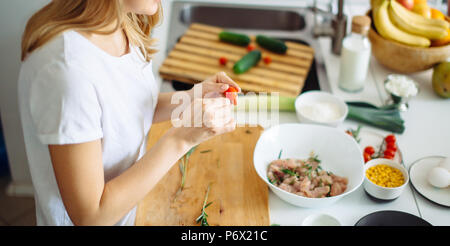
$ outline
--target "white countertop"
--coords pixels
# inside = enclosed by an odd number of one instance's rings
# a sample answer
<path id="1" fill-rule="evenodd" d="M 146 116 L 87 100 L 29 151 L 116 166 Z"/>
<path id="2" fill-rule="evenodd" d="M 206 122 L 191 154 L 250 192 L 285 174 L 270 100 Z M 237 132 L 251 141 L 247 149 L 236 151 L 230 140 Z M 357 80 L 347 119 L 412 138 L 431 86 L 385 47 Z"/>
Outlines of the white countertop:
<path id="1" fill-rule="evenodd" d="M 283 225 L 301 225 L 302 221 L 309 215 L 317 213 L 326 213 L 335 217 L 344 225 L 353 225 L 362 217 L 373 212 L 383 210 L 395 210 L 407 212 L 421 217 L 434 225 L 450 225 L 450 209 L 433 204 L 414 191 L 412 187 L 407 187 L 402 195 L 396 200 L 386 203 L 376 203 L 368 197 L 361 186 L 357 191 L 343 198 L 333 205 L 329 207 L 317 209 L 306 209 L 293 206 L 279 199 L 274 193 L 270 192 L 269 201 L 271 223 Z M 416 160 L 424 156 L 437 155 L 450 156 L 450 100 L 444 100 L 436 96 L 431 87 L 431 70 L 411 75 L 420 85 L 420 94 L 411 100 L 409 110 L 401 115 L 406 123 L 406 131 L 401 135 L 397 135 L 398 143 L 403 155 L 404 162 L 407 167 Z M 355 100 L 365 101 L 378 105 L 383 104 L 388 97 L 383 88 L 383 79 L 391 72 L 378 64 L 376 60 L 372 57 L 365 88 L 362 92 L 354 94 L 344 92 L 337 88 L 337 79 L 339 68 L 339 57 L 330 53 L 330 41 L 327 37 L 319 39 L 321 50 L 315 52 L 322 52 L 332 93 L 341 97 L 346 100 Z M 167 18 L 171 18 L 170 7 L 171 0 L 162 1 L 166 20 L 161 27 L 156 30 L 154 34 L 160 40 L 159 47 L 161 51 L 166 51 L 165 40 L 167 39 L 168 25 Z M 364 14 L 369 7 L 367 2 L 346 1 L 344 12 L 350 17 L 359 14 Z M 235 2 L 249 4 L 261 4 L 277 6 L 299 6 L 299 1 L 286 0 L 282 1 L 259 1 L 247 0 Z M 298 122 L 295 113 L 281 113 L 279 123 Z M 160 51 L 155 57 L 154 62 L 155 75 L 166 54 Z M 357 124 L 347 120 L 340 128 L 344 129 L 355 128 Z M 170 83 L 164 82 L 161 86 L 161 91 L 173 91 Z M 366 126 L 365 127 L 385 135 L 389 133 Z M 201 0 L 194 0 L 198 2 L 206 2 Z"/>

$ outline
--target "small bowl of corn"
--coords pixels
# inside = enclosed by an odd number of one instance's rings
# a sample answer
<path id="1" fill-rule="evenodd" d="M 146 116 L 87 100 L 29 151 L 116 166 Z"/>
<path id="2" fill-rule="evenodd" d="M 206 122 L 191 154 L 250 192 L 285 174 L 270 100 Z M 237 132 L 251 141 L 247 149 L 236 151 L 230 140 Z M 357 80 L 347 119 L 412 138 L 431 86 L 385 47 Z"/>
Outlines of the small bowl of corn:
<path id="1" fill-rule="evenodd" d="M 407 171 L 405 167 L 398 163 L 390 159 L 378 158 L 370 161 L 365 164 L 365 176 L 363 184 L 364 189 L 369 195 L 378 199 L 385 200 L 393 200 L 399 197 L 403 191 L 409 181 L 409 176 Z"/>

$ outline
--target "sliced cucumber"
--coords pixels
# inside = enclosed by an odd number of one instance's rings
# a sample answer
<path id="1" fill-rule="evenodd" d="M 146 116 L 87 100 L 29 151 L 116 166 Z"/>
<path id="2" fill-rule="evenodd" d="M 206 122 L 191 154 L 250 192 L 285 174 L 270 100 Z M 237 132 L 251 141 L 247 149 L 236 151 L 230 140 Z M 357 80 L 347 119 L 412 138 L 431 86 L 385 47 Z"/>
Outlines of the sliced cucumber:
<path id="1" fill-rule="evenodd" d="M 221 41 L 237 45 L 242 46 L 246 46 L 250 43 L 250 39 L 247 35 L 229 32 L 223 31 L 219 33 L 219 38 Z"/>
<path id="2" fill-rule="evenodd" d="M 261 57 L 261 52 L 258 50 L 254 50 L 248 53 L 237 62 L 235 64 L 233 67 L 233 69 L 234 73 L 239 74 L 241 74 L 245 72 L 255 65 L 260 61 Z"/>
<path id="3" fill-rule="evenodd" d="M 283 41 L 265 36 L 261 35 L 257 35 L 256 38 L 256 42 L 261 46 L 273 52 L 281 54 L 285 54 L 287 51 L 287 47 Z"/>

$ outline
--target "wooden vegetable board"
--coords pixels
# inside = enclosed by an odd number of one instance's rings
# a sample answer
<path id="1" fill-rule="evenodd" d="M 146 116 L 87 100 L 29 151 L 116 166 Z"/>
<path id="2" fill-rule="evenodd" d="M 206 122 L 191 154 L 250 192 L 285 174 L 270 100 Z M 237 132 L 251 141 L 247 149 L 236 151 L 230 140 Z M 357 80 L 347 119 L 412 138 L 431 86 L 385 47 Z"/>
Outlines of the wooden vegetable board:
<path id="1" fill-rule="evenodd" d="M 224 71 L 234 80 L 239 84 L 243 91 L 262 92 L 278 92 L 282 95 L 289 96 L 297 96 L 301 91 L 310 68 L 314 57 L 314 50 L 308 46 L 293 42 L 285 42 L 288 48 L 287 53 L 282 55 L 274 53 L 260 47 L 256 44 L 254 36 L 250 36 L 253 45 L 262 51 L 262 58 L 258 65 L 252 68 L 245 73 L 241 74 L 234 74 L 232 68 L 235 62 L 239 61 L 247 52 L 247 48 L 219 41 L 218 35 L 223 29 L 216 27 L 197 23 L 193 23 L 175 46 L 161 66 L 159 72 L 162 78 L 168 80 L 175 80 L 188 83 L 195 83 L 200 82 L 219 71 Z M 227 57 L 228 63 L 224 66 L 219 64 L 219 57 Z M 265 64 L 262 59 L 268 55 L 273 61 L 269 64 Z"/>
<path id="2" fill-rule="evenodd" d="M 241 226 L 248 225 L 260 226 L 269 225 L 268 187 L 259 177 L 253 167 L 253 153 L 255 145 L 263 129 L 259 127 L 238 127 L 235 131 L 211 139 L 199 145 L 192 154 L 188 162 L 185 186 L 182 192 L 177 195 L 181 182 L 181 175 L 178 163 L 177 162 L 150 193 L 138 205 L 136 221 L 136 225 L 197 225 L 195 221 L 200 214 L 207 188 L 211 183 L 208 202 L 213 202 L 206 210 L 208 216 L 208 222 L 211 226 L 218 225 L 222 226 L 229 225 Z M 170 121 L 153 125 L 150 132 L 148 143 L 148 149 L 170 128 Z"/>

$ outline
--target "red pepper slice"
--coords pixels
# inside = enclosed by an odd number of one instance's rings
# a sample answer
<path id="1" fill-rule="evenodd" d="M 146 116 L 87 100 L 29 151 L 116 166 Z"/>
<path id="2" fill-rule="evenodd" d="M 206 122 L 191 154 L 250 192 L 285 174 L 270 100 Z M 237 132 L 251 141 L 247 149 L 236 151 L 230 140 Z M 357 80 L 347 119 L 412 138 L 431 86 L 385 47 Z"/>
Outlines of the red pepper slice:
<path id="1" fill-rule="evenodd" d="M 238 90 L 235 88 L 230 86 L 224 93 L 225 97 L 229 99 L 234 105 L 237 105 L 237 94 Z"/>

